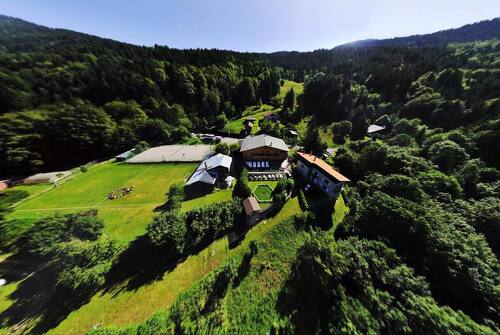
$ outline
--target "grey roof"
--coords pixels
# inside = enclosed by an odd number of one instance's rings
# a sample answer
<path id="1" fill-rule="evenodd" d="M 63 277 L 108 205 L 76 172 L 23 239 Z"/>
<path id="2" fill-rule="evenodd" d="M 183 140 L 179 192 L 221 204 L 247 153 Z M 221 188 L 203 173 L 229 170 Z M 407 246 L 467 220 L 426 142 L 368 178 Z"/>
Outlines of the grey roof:
<path id="1" fill-rule="evenodd" d="M 381 126 L 373 124 L 368 127 L 367 133 L 372 133 L 380 131 L 385 129 L 386 128 L 385 126 Z"/>
<path id="2" fill-rule="evenodd" d="M 68 170 L 69 171 L 62 171 L 43 173 L 39 173 L 28 177 L 24 179 L 24 183 L 27 184 L 46 183 L 50 183 L 58 181 L 72 174 L 72 172 Z"/>
<path id="3" fill-rule="evenodd" d="M 208 171 L 209 170 L 219 166 L 222 166 L 226 168 L 230 169 L 232 162 L 232 157 L 218 153 L 204 161 L 201 165 L 204 165 Z"/>
<path id="4" fill-rule="evenodd" d="M 178 144 L 174 145 L 165 145 L 151 148 L 125 161 L 128 163 L 151 163 L 174 162 L 198 162 L 202 161 L 208 157 L 212 151 L 210 145 L 200 144 L 195 145 Z"/>
<path id="5" fill-rule="evenodd" d="M 271 147 L 280 150 L 284 151 L 288 151 L 289 149 L 285 142 L 281 139 L 273 137 L 268 135 L 263 134 L 256 136 L 249 136 L 244 139 L 241 144 L 240 152 L 246 151 L 261 147 Z"/>
<path id="6" fill-rule="evenodd" d="M 232 157 L 225 155 L 219 153 L 213 156 L 202 162 L 191 176 L 185 185 L 190 185 L 197 182 L 201 182 L 213 185 L 217 179 L 208 172 L 212 169 L 221 166 L 230 169 L 232 162 Z"/>
<path id="7" fill-rule="evenodd" d="M 128 159 L 134 156 L 140 152 L 134 148 L 115 156 L 115 158 L 119 158 Z"/>
<path id="8" fill-rule="evenodd" d="M 195 183 L 197 182 L 201 182 L 213 185 L 214 183 L 215 185 L 216 178 L 212 176 L 204 169 L 197 169 L 189 179 L 186 184 L 186 185 L 190 185 Z"/>

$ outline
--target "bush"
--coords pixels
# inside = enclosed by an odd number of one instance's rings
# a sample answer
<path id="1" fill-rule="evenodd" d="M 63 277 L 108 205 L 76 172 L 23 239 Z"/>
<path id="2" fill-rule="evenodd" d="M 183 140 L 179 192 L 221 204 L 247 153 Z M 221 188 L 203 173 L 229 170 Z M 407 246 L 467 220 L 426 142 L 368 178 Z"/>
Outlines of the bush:
<path id="1" fill-rule="evenodd" d="M 228 155 L 230 153 L 229 146 L 227 143 L 221 142 L 215 146 L 215 151 L 216 153 L 220 153 L 226 155 Z"/>
<path id="2" fill-rule="evenodd" d="M 95 215 L 75 215 L 73 218 L 71 225 L 72 225 L 72 231 L 73 235 L 80 239 L 85 240 L 96 240 L 100 237 L 102 233 L 104 228 L 104 224 L 102 220 Z"/>
<path id="3" fill-rule="evenodd" d="M 298 194 L 298 198 L 299 204 L 302 210 L 305 211 L 309 209 L 309 205 L 304 193 L 302 189 L 300 189 Z"/>
<path id="4" fill-rule="evenodd" d="M 252 192 L 252 191 L 248 183 L 248 170 L 244 169 L 243 170 L 239 178 L 237 181 L 235 186 L 234 193 L 237 196 L 241 198 L 246 198 L 251 196 Z"/>
<path id="5" fill-rule="evenodd" d="M 177 184 L 173 184 L 171 185 L 167 194 L 168 195 L 168 199 L 166 205 L 166 209 L 169 210 L 180 210 L 182 203 L 184 199 L 184 188 L 182 184 L 178 183 Z"/>
<path id="6" fill-rule="evenodd" d="M 180 256 L 197 249 L 202 244 L 211 242 L 220 237 L 236 224 L 241 213 L 241 206 L 239 198 L 231 201 L 215 203 L 211 205 L 191 210 L 184 214 L 173 210 L 165 212 L 154 218 L 152 223 L 147 226 L 147 235 L 151 244 L 159 247 L 166 248 L 169 253 L 173 253 L 176 256 Z"/>
<path id="7" fill-rule="evenodd" d="M 60 243 L 67 242 L 72 239 L 89 240 L 96 240 L 101 236 L 104 226 L 103 222 L 97 217 L 97 211 L 88 211 L 72 214 L 68 214 L 63 216 L 59 215 L 43 218 L 36 222 L 33 227 L 28 230 L 20 239 L 19 248 L 23 251 L 35 256 L 42 257 L 50 256 L 57 248 Z"/>
<path id="8" fill-rule="evenodd" d="M 121 250 L 121 248 L 116 241 L 109 239 L 101 239 L 94 242 L 87 241 L 85 242 L 79 242 L 73 241 L 60 245 L 56 252 L 55 259 L 55 263 L 60 272 L 57 279 L 57 284 L 73 290 L 95 290 L 104 285 L 107 274 L 111 268 L 114 260 Z"/>
<path id="9" fill-rule="evenodd" d="M 171 252 L 178 256 L 183 254 L 186 241 L 187 226 L 186 225 L 184 216 L 177 211 L 168 211 L 156 216 L 153 221 L 147 228 L 147 235 L 150 242 L 154 245 L 160 247 L 166 247 L 170 253 Z"/>

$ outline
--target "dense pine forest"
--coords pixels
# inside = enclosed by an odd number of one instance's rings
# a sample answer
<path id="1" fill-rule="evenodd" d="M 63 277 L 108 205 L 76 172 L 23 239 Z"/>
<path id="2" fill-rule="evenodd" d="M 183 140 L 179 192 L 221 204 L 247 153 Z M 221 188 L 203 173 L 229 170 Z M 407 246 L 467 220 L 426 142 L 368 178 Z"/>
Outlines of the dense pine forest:
<path id="1" fill-rule="evenodd" d="M 296 184 L 293 191 L 299 193 L 302 213 L 284 222 L 267 240 L 251 243 L 247 252 L 230 258 L 178 297 L 172 307 L 151 316 L 146 322 L 125 327 L 106 327 L 93 330 L 93 334 L 194 334 L 217 333 L 269 334 L 499 334 L 500 323 L 500 18 L 428 35 L 354 43 L 327 50 L 308 52 L 246 53 L 208 49 L 179 50 L 163 46 L 141 47 L 60 29 L 51 29 L 0 15 L 0 168 L 2 176 L 19 176 L 41 171 L 71 167 L 93 160 L 108 158 L 146 140 L 149 145 L 179 143 L 190 138 L 192 132 L 220 132 L 229 120 L 240 118 L 246 107 L 265 104 L 278 108 L 282 126 L 263 125 L 264 132 L 280 137 L 285 129 L 307 128 L 296 141 L 307 151 L 322 155 L 332 142 L 337 151 L 328 161 L 352 181 L 342 193 L 350 212 L 336 229 L 326 229 L 322 209 L 308 206 Z M 32 254 L 50 255 L 58 237 L 44 238 L 50 224 L 43 220 L 22 239 L 37 246 Z M 187 220 L 217 221 L 214 236 L 231 225 L 234 218 L 215 206 L 207 212 L 189 212 Z M 292 88 L 283 98 L 278 94 L 285 79 L 305 84 L 303 93 L 297 95 Z M 112 255 L 101 260 L 109 269 L 122 251 L 104 246 Z M 386 127 L 384 132 L 369 137 L 366 130 L 371 123 Z M 61 280 L 80 287 L 68 269 Z M 109 278 L 101 272 L 95 286 L 104 287 Z M 155 221 L 176 222 L 178 217 L 159 216 Z M 237 204 L 227 203 L 227 213 Z"/>

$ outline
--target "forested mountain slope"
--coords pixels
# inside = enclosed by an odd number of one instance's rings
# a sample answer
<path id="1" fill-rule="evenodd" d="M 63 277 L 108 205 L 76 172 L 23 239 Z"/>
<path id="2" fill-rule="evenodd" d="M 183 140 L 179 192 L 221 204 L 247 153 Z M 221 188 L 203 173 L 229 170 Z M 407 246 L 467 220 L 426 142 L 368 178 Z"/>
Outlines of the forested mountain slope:
<path id="1" fill-rule="evenodd" d="M 496 19 L 482 21 L 477 23 L 467 25 L 457 28 L 444 30 L 433 33 L 421 35 L 415 35 L 404 37 L 400 37 L 378 40 L 374 39 L 357 41 L 336 47 L 339 48 L 362 47 L 370 47 L 386 45 L 398 45 L 417 46 L 442 45 L 450 43 L 460 43 L 485 40 L 500 38 L 500 18 L 494 18 Z"/>
<path id="2" fill-rule="evenodd" d="M 347 334 L 498 334 L 500 330 L 500 170 L 500 44 L 497 33 L 498 19 L 436 34 L 380 45 L 299 53 L 252 54 L 213 50 L 179 50 L 162 47 L 139 47 L 72 32 L 45 28 L 12 18 L 0 17 L 0 168 L 3 173 L 19 174 L 64 166 L 111 155 L 144 140 L 152 144 L 177 142 L 190 137 L 190 131 L 223 129 L 229 118 L 240 117 L 245 108 L 265 101 L 278 109 L 281 122 L 263 124 L 261 131 L 281 137 L 286 129 L 302 130 L 297 142 L 307 151 L 322 155 L 330 142 L 338 149 L 329 161 L 352 181 L 342 194 L 350 210 L 341 224 L 332 226 L 332 214 L 308 201 L 300 178 L 294 178 L 293 200 L 303 212 L 276 225 L 270 232 L 228 260 L 177 298 L 173 305 L 140 324 L 122 328 L 94 329 L 95 334 L 198 334 L 202 333 Z M 132 246 L 141 257 L 152 239 L 160 244 L 151 257 L 151 263 L 169 261 L 173 247 L 184 248 L 182 229 L 194 230 L 193 235 L 214 229 L 213 213 L 226 216 L 224 207 L 216 204 L 200 210 L 207 225 L 189 224 L 173 210 L 162 212 L 148 228 L 148 239 Z M 87 251 L 74 248 L 66 252 L 80 263 L 60 263 L 85 276 L 64 275 L 62 283 L 96 282 L 89 291 L 90 296 L 107 286 L 115 259 L 127 259 L 127 252 L 117 248 L 96 248 L 91 260 L 79 256 Z M 73 218 L 70 214 L 56 226 L 49 220 L 38 222 L 17 242 L 35 257 L 38 250 L 31 245 L 46 247 L 41 254 L 57 263 L 66 256 L 56 251 L 74 239 L 66 234 Z M 304 93 L 297 95 L 290 89 L 282 99 L 278 94 L 282 78 L 304 83 Z M 385 133 L 367 137 L 368 124 L 385 125 Z M 77 216 L 79 225 L 95 224 L 100 235 L 103 223 Z M 134 269 L 125 268 L 139 277 L 144 273 L 142 257 Z M 230 224 L 225 216 L 216 220 L 221 227 Z M 53 328 L 63 320 L 50 319 Z M 237 199 L 225 205 L 237 208 Z M 77 284 L 71 293 L 81 294 Z M 155 228 L 166 222 L 165 231 Z"/>
<path id="3" fill-rule="evenodd" d="M 260 56 L 215 50 L 176 50 L 163 47 L 148 48 L 135 46 L 59 29 L 50 29 L 7 17 L 0 17 L 0 112 L 2 120 L 0 134 L 0 163 L 3 171 L 31 172 L 41 168 L 59 167 L 64 162 L 58 156 L 65 155 L 65 164 L 72 164 L 129 149 L 140 139 L 155 143 L 170 143 L 181 139 L 189 134 L 189 129 L 205 129 L 240 113 L 247 106 L 260 100 L 268 101 L 279 92 L 280 69 L 269 67 Z M 72 148 L 70 155 L 66 148 Z"/>

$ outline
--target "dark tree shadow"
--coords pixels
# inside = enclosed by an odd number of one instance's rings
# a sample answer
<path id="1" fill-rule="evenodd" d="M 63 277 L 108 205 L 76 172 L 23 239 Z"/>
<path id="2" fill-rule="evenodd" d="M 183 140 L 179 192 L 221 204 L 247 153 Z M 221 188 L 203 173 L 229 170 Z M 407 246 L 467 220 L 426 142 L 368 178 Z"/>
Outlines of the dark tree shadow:
<path id="1" fill-rule="evenodd" d="M 30 193 L 24 190 L 14 190 L 8 189 L 0 193 L 0 209 L 6 209 L 10 206 L 28 197 Z"/>
<path id="2" fill-rule="evenodd" d="M 0 193 L 0 250 L 9 251 L 14 245 L 19 234 L 23 229 L 26 225 L 26 221 L 16 220 L 7 220 L 6 216 L 13 211 L 12 205 L 16 203 L 29 196 L 29 193 L 26 191 L 14 190 L 7 190 Z"/>
<path id="3" fill-rule="evenodd" d="M 203 197 L 213 192 L 215 189 L 213 185 L 211 185 L 199 182 L 191 185 L 187 186 L 184 187 L 184 200 L 191 200 L 197 198 Z"/>
<path id="4" fill-rule="evenodd" d="M 0 276 L 10 282 L 18 282 L 17 289 L 7 297 L 14 302 L 10 306 L 0 314 L 0 325 L 3 327 L 11 327 L 18 326 L 36 319 L 37 321 L 34 328 L 29 331 L 34 334 L 42 334 L 55 327 L 73 311 L 79 308 L 88 302 L 95 292 L 94 290 L 81 290 L 75 291 L 56 285 L 57 271 L 50 265 L 22 255 L 17 254 L 12 256 L 0 263 Z"/>
<path id="5" fill-rule="evenodd" d="M 108 275 L 105 287 L 105 292 L 112 292 L 114 297 L 124 290 L 136 290 L 142 286 L 161 279 L 165 272 L 173 270 L 182 259 L 168 253 L 165 249 L 152 245 L 148 240 L 146 234 L 135 239 L 125 251 L 121 253 Z"/>
<path id="6" fill-rule="evenodd" d="M 243 280 L 248 274 L 250 270 L 251 262 L 252 259 L 254 255 L 250 252 L 246 252 L 242 259 L 237 271 L 237 275 L 234 281 L 233 282 L 233 288 L 237 288 Z"/>

